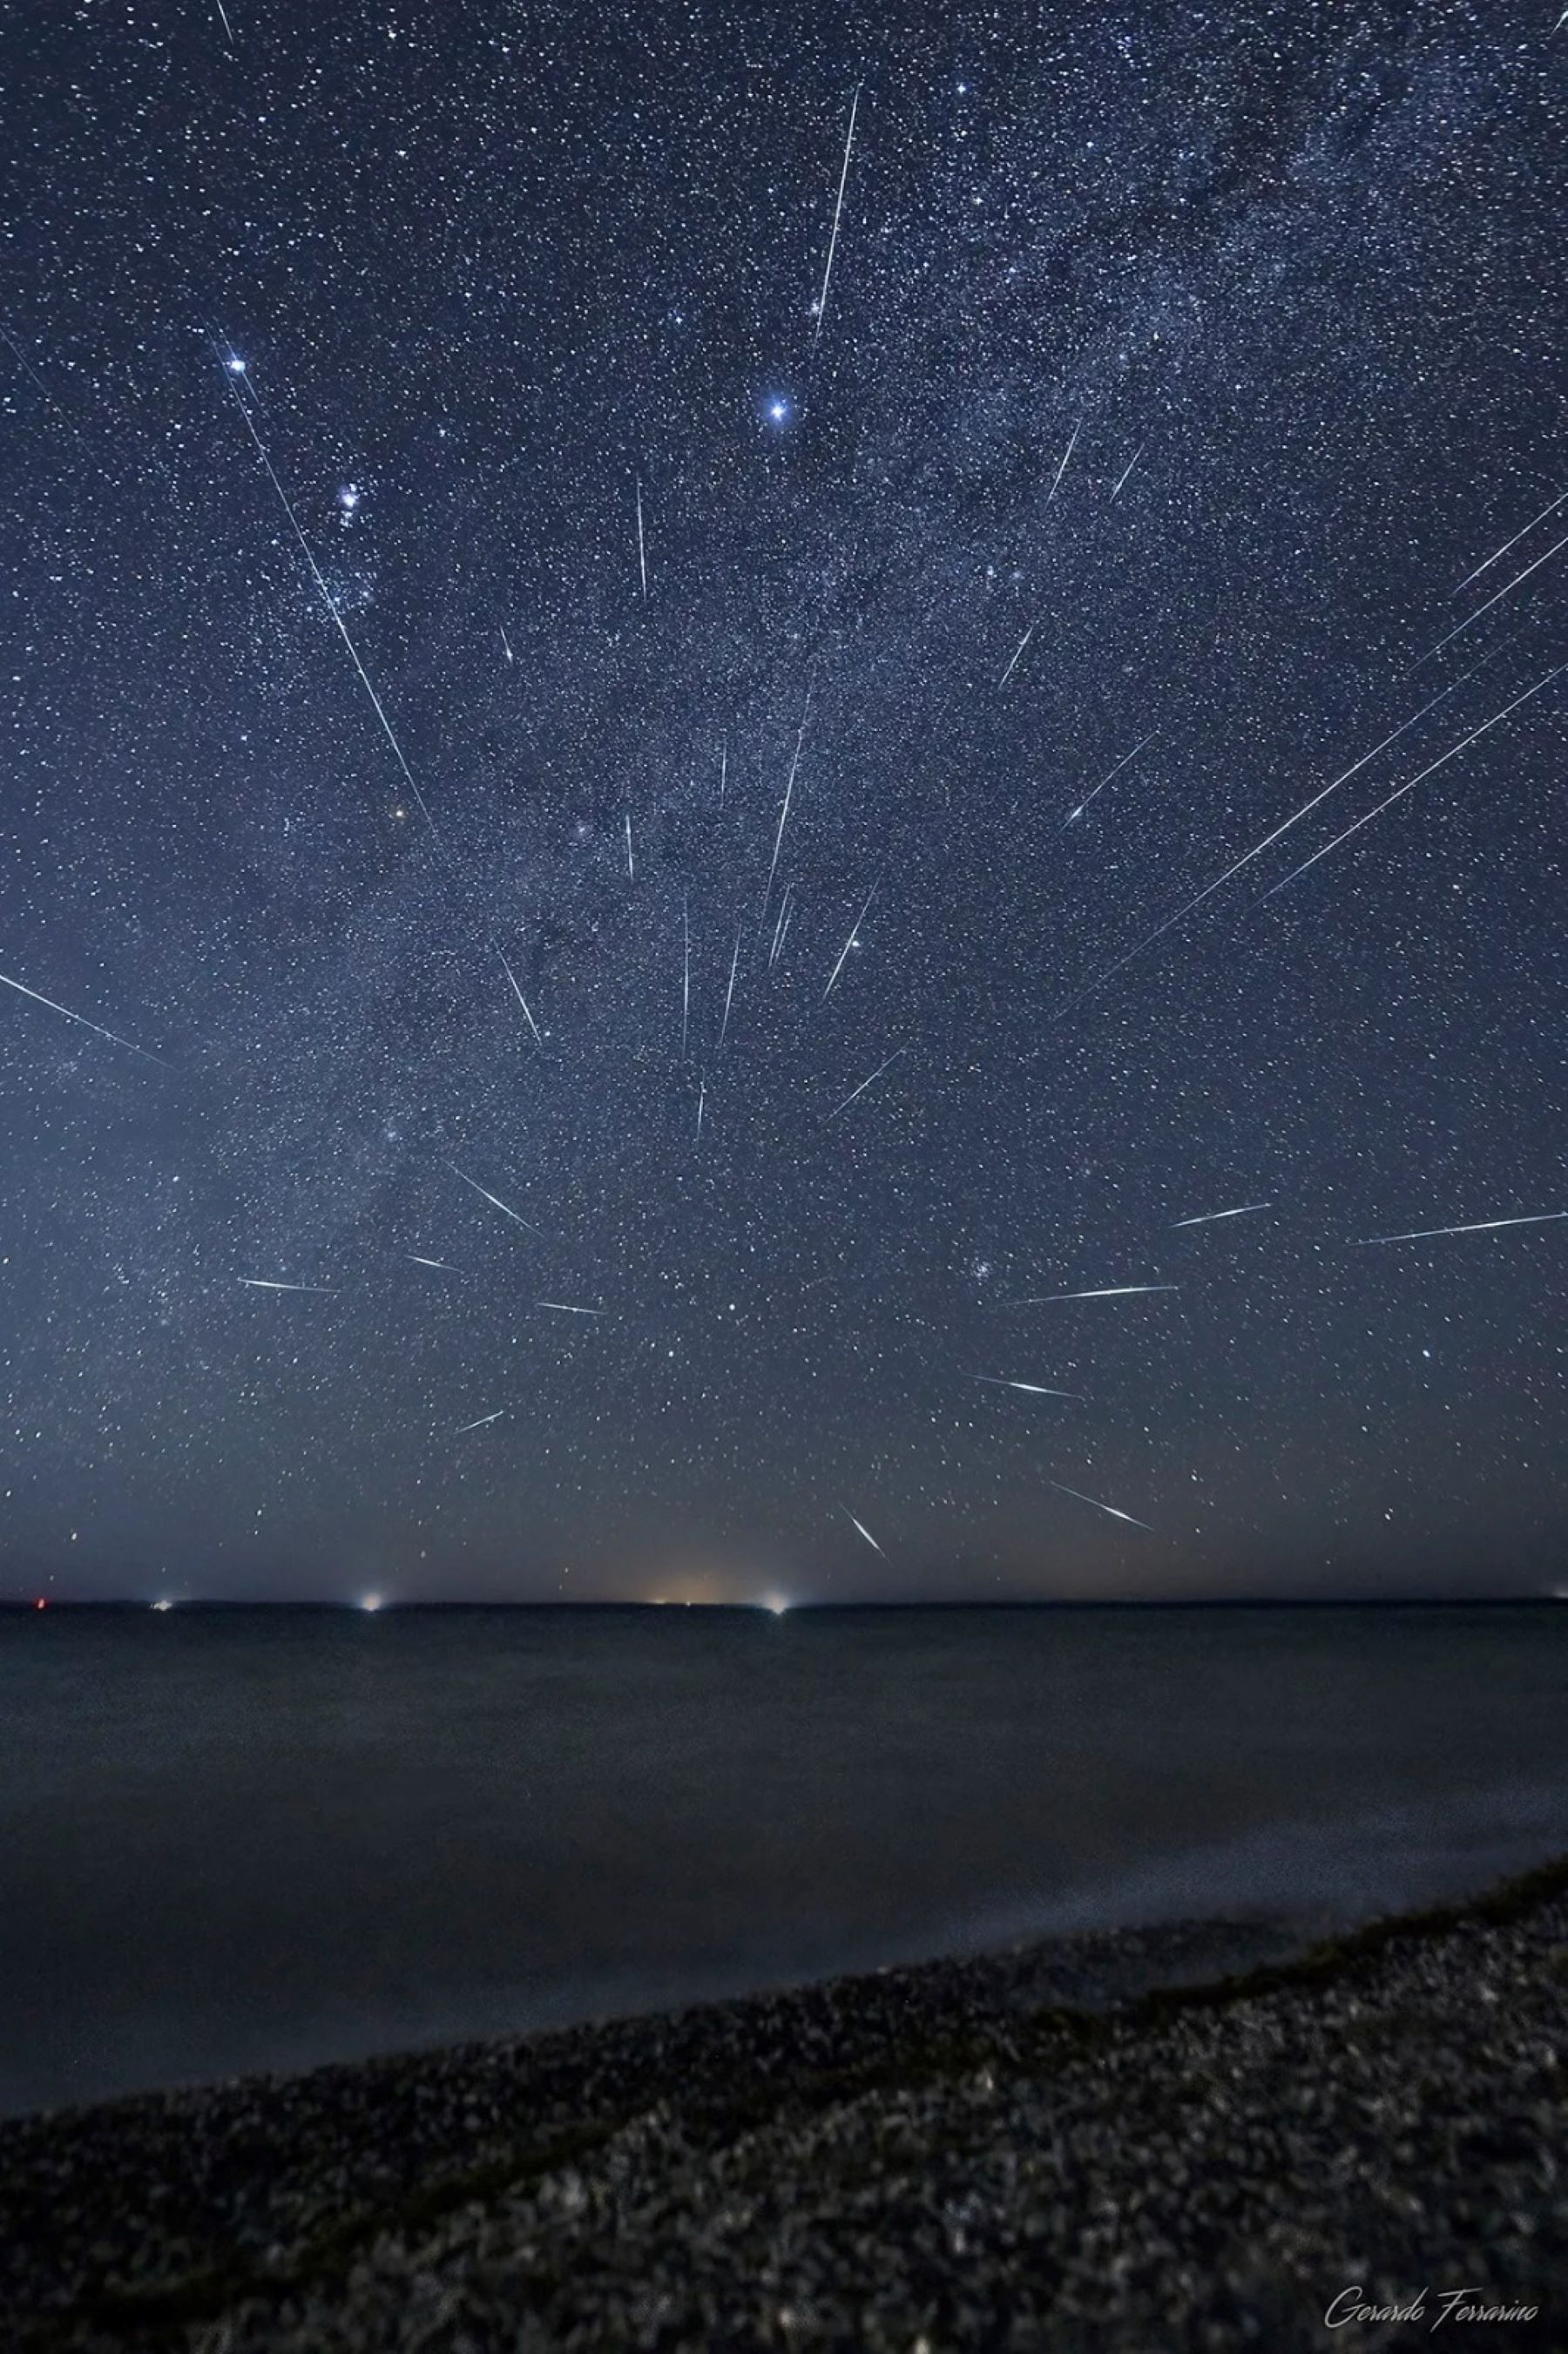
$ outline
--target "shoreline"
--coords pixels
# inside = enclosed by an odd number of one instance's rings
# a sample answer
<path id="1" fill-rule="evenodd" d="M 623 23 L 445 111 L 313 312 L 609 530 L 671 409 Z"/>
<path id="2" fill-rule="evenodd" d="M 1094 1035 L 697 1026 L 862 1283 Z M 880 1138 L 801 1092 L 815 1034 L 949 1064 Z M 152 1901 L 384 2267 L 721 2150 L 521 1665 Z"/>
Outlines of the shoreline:
<path id="1" fill-rule="evenodd" d="M 1277 1917 L 1095 1932 L 677 2010 L 44 2113 L 0 2124 L 0 2294 L 18 2349 L 228 2349 L 523 2345 L 915 2346 L 930 2304 L 930 2349 L 990 2341 L 1001 2312 L 1038 2313 L 1053 2334 L 1017 2342 L 1134 2347 L 1175 2295 L 1217 2346 L 1331 2344 L 1320 2313 L 1332 2293 L 1376 2278 L 1374 2241 L 1414 2204 L 1431 2210 L 1402 2285 L 1394 2247 L 1385 2262 L 1390 2303 L 1439 2276 L 1552 2301 L 1568 2343 L 1568 2193 L 1560 2170 L 1563 2082 L 1554 2054 L 1568 2019 L 1568 1857 L 1460 1902 L 1372 1921 L 1322 1944 Z M 1324 2164 L 1391 2168 L 1388 2183 L 1339 2208 L 1348 2272 L 1334 2279 L 1332 2236 L 1257 2270 L 1258 2221 L 1236 2237 L 1241 2282 L 1216 2243 L 1212 2282 L 1156 2255 L 1121 2279 L 1122 2305 L 1147 2274 L 1148 2309 L 1093 2311 L 1093 2281 L 1115 2279 L 1118 2232 L 1160 2200 L 1151 2151 L 1231 2070 L 1239 2087 L 1262 2059 L 1266 2098 L 1224 2094 L 1211 2168 L 1189 2164 L 1172 2220 L 1229 2168 L 1229 2205 L 1259 2200 L 1285 2231 Z M 1016 2248 L 1077 2197 L 1088 2150 L 1120 2190 L 1100 2256 L 1064 2306 L 1043 2245 L 1025 2264 Z M 1461 2062 L 1474 2073 L 1451 2187 L 1419 2138 L 1422 2120 L 1450 2114 Z M 1324 2106 L 1342 2114 L 1331 2148 L 1290 2150 L 1284 2119 Z M 854 2281 L 906 2270 L 916 2249 L 917 2283 L 851 2317 Z M 812 2205 L 825 2140 L 860 2153 L 825 2211 Z M 416 2279 L 452 2312 L 419 2336 L 405 2307 Z M 869 2204 L 860 2254 L 833 2264 L 845 2204 Z M 1488 2192 L 1489 2166 L 1503 2222 L 1464 2220 Z M 1058 2153 L 1025 2197 L 1017 2183 L 1045 2149 Z M 1260 2137 L 1271 2155 L 1238 2170 L 1234 2152 Z M 1388 2120 L 1407 2105 L 1415 2137 L 1403 2148 Z M 1057 2253 L 1082 2268 L 1083 2221 Z M 1084 2146 L 1072 2164 L 1059 2147 L 1068 2116 Z M 1393 2344 L 1357 2325 L 1337 2342 Z M 1306 2274 L 1323 2269 L 1323 2298 L 1313 2309 Z"/>

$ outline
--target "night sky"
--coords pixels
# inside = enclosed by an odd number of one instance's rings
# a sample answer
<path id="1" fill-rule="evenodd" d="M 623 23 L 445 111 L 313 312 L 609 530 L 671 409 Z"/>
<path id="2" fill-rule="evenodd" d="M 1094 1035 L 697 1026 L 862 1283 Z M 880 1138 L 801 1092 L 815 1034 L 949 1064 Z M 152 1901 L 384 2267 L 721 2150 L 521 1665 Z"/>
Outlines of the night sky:
<path id="1" fill-rule="evenodd" d="M 1562 281 L 1564 30 L 1550 0 L 1255 5 L 476 5 L 476 0 L 95 0 L 16 11 L 7 36 L 0 361 L 0 1588 L 12 1596 L 815 1598 L 1536 1590 L 1563 1580 L 1566 1212 L 1562 809 L 1568 704 Z"/>

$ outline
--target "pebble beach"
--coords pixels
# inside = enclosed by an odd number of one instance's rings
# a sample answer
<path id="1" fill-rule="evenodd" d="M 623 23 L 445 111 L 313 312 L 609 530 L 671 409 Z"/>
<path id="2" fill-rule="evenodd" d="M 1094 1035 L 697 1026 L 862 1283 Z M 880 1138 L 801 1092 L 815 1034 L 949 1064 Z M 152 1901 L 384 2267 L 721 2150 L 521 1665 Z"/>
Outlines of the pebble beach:
<path id="1" fill-rule="evenodd" d="M 1414 2346 L 1435 2333 L 1464 2347 L 1568 2345 L 1568 1864 L 1555 1864 L 1463 1906 L 1373 1925 L 1323 1945 L 1282 1922 L 1205 1923 L 1085 1936 L 542 2036 L 133 2098 L 0 2124 L 0 2296 L 7 2349 L 238 2354 L 489 2354 L 495 2349 L 858 2349 L 929 2354 L 947 2349 L 1203 2349 Z"/>

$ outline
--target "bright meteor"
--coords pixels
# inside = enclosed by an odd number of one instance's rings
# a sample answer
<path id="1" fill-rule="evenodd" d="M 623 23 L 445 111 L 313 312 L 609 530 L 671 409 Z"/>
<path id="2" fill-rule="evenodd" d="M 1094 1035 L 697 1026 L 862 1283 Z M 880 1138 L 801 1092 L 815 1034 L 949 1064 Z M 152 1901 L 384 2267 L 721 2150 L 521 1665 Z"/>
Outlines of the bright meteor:
<path id="1" fill-rule="evenodd" d="M 1362 1238 L 1352 1246 L 1357 1247 L 1457 1235 L 1495 1231 L 1509 1227 L 1568 1220 L 1568 1210 L 1552 1213 L 1536 1214 Z"/>

